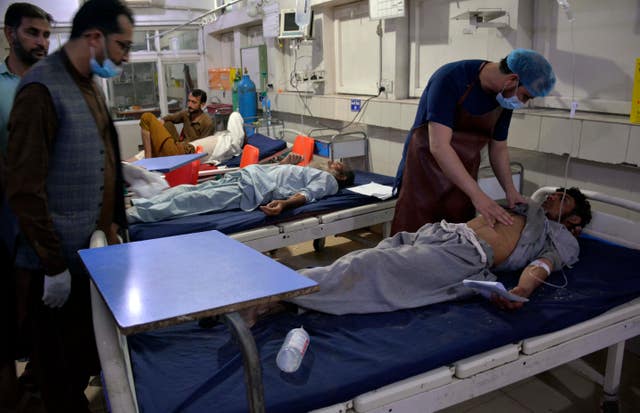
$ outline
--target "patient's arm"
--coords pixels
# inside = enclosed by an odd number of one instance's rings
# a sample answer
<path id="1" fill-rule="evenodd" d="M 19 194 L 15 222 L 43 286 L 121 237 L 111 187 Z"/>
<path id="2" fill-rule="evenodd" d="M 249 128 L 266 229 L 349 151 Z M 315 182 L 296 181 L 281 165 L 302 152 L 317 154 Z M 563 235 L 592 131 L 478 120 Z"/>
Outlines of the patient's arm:
<path id="1" fill-rule="evenodd" d="M 259 207 L 266 215 L 271 216 L 276 216 L 280 214 L 284 209 L 297 207 L 306 203 L 306 199 L 304 195 L 297 193 L 285 200 L 276 200 L 272 201 L 266 205 Z"/>
<path id="2" fill-rule="evenodd" d="M 144 129 L 141 129 L 141 134 L 144 153 L 144 157 L 146 158 L 150 158 L 153 156 L 150 132 Z"/>
<path id="3" fill-rule="evenodd" d="M 279 163 L 280 164 L 291 164 L 295 165 L 301 162 L 304 158 L 302 155 L 292 152 L 291 152 L 284 157 Z"/>
<path id="4" fill-rule="evenodd" d="M 537 287 L 543 283 L 549 275 L 545 269 L 534 265 L 529 265 L 522 270 L 517 286 L 510 290 L 511 293 L 524 297 L 529 297 Z M 496 295 L 491 300 L 502 309 L 517 309 L 522 307 L 524 303 L 520 302 L 513 302 Z M 538 260 L 543 262 L 553 269 L 551 261 L 545 258 L 539 258 Z"/>
<path id="5" fill-rule="evenodd" d="M 188 112 L 186 109 L 177 112 L 166 115 L 162 118 L 163 122 L 163 123 L 167 121 L 172 123 L 177 124 L 185 122 L 185 119 L 189 120 L 188 116 Z"/>

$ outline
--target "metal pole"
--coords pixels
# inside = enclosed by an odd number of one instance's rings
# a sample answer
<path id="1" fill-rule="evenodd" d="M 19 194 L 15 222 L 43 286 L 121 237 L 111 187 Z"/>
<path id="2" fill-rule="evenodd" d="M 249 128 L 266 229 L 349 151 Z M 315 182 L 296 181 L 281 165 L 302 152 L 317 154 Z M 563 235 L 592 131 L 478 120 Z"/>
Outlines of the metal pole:
<path id="1" fill-rule="evenodd" d="M 236 312 L 231 312 L 223 315 L 225 323 L 241 348 L 243 359 L 245 381 L 247 396 L 249 403 L 249 411 L 253 413 L 265 413 L 264 394 L 260 361 L 255 342 L 251 332 L 240 315 Z"/>

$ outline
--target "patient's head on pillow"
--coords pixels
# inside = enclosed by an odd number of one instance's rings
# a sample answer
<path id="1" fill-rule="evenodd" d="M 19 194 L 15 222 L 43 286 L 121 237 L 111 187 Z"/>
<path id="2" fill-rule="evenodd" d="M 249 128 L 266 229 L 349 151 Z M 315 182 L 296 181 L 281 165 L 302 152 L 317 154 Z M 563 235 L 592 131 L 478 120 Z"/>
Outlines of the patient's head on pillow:
<path id="1" fill-rule="evenodd" d="M 335 161 L 329 160 L 326 168 L 319 168 L 325 170 L 330 173 L 337 179 L 338 185 L 340 189 L 348 187 L 353 185 L 355 176 L 353 172 L 350 167 L 339 161 Z"/>
<path id="2" fill-rule="evenodd" d="M 562 188 L 557 188 L 555 192 L 548 195 L 542 205 L 548 219 L 560 222 L 577 237 L 582 230 L 592 219 L 591 206 L 585 195 L 576 187 L 573 187 L 568 189 Z"/>

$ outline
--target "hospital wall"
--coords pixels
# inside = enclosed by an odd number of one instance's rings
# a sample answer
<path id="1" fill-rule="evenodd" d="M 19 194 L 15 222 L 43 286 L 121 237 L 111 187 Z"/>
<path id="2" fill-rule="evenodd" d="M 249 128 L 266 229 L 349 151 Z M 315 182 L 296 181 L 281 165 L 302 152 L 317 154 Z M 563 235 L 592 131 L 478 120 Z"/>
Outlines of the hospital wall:
<path id="1" fill-rule="evenodd" d="M 536 110 L 527 109 L 514 114 L 509 141 L 513 160 L 522 162 L 526 168 L 525 193 L 530 194 L 537 186 L 564 184 L 565 153 L 574 155 L 569 170 L 569 184 L 610 192 L 639 200 L 640 127 L 628 121 L 635 58 L 640 57 L 640 6 L 637 0 L 617 0 L 613 3 L 594 0 L 569 1 L 576 20 L 571 24 L 553 0 L 407 0 L 407 17 L 382 21 L 382 40 L 376 35 L 377 21 L 368 20 L 368 3 L 337 0 L 313 0 L 314 20 L 314 40 L 293 48 L 290 40 L 281 41 L 268 36 L 264 14 L 249 17 L 243 2 L 231 7 L 212 22 L 202 27 L 205 41 L 202 68 L 240 66 L 240 48 L 260 44 L 267 45 L 270 88 L 268 92 L 276 116 L 285 120 L 287 128 L 304 132 L 325 125 L 341 127 L 353 120 L 357 113 L 350 111 L 351 98 L 359 98 L 362 104 L 377 92 L 379 77 L 392 87 L 367 104 L 352 128 L 365 130 L 369 137 L 369 158 L 372 171 L 394 175 L 401 153 L 402 145 L 415 116 L 419 96 L 432 73 L 443 63 L 464 58 L 500 59 L 515 47 L 532 47 L 550 59 L 558 76 L 556 88 L 549 98 L 535 100 Z M 134 8 L 137 27 L 180 24 L 215 6 L 215 0 L 166 0 L 153 3 L 165 8 Z M 66 30 L 81 1 L 52 2 L 47 0 L 32 0 L 52 14 L 56 21 L 56 30 Z M 491 22 L 503 25 L 499 28 L 471 26 L 468 20 L 456 18 L 467 10 L 502 9 L 506 15 Z M 140 140 L 137 121 L 117 122 L 123 157 L 135 153 Z M 294 66 L 301 71 L 325 71 L 323 82 L 300 82 L 297 89 L 314 93 L 297 93 L 289 82 Z M 230 102 L 231 93 L 208 89 L 213 99 Z M 579 111 L 575 119 L 569 119 L 568 108 L 572 100 L 577 102 Z M 295 7 L 295 0 L 279 0 L 280 8 Z M 206 83 L 206 73 L 200 73 L 200 84 Z M 2 3 L 0 13 L 4 13 L 8 4 Z"/>
<path id="2" fill-rule="evenodd" d="M 353 120 L 357 113 L 350 111 L 351 98 L 359 98 L 362 103 L 376 93 L 378 61 L 367 61 L 356 53 L 351 60 L 345 59 L 345 50 L 363 49 L 382 59 L 382 78 L 393 82 L 393 90 L 370 101 L 352 128 L 364 130 L 368 135 L 370 165 L 375 172 L 394 174 L 401 155 L 402 145 L 415 116 L 417 100 L 431 74 L 443 63 L 464 58 L 484 58 L 497 61 L 515 47 L 535 48 L 550 59 L 559 78 L 551 97 L 536 100 L 533 107 L 514 114 L 509 141 L 513 160 L 522 162 L 526 169 L 525 193 L 530 194 L 541 185 L 564 185 L 565 154 L 572 153 L 567 184 L 611 193 L 640 201 L 639 173 L 640 157 L 640 125 L 630 124 L 629 117 L 635 58 L 640 57 L 640 7 L 636 0 L 621 0 L 613 3 L 594 0 L 570 1 L 575 19 L 572 24 L 554 1 L 408 1 L 409 17 L 383 21 L 382 55 L 378 54 L 378 38 L 351 46 L 341 32 L 353 33 L 353 26 L 369 31 L 376 24 L 359 17 L 362 10 L 354 5 L 351 14 L 343 10 L 351 6 L 333 2 L 312 2 L 316 15 L 314 29 L 320 27 L 311 45 L 299 45 L 297 63 L 312 70 L 325 70 L 328 78 L 312 93 L 298 93 L 287 84 L 292 71 L 291 42 L 265 38 L 264 42 L 269 46 L 269 79 L 274 87 L 268 91 L 276 116 L 285 120 L 287 128 L 304 132 L 325 125 L 341 127 Z M 508 14 L 496 21 L 508 24 L 500 28 L 474 27 L 453 17 L 469 10 L 498 7 Z M 224 35 L 235 46 L 241 46 L 228 30 L 232 16 L 228 15 L 226 20 L 204 27 L 213 50 L 210 64 L 217 64 L 216 54 L 224 54 Z M 573 100 L 579 105 L 575 119 L 570 119 L 568 109 Z M 317 52 L 317 42 L 322 43 L 322 52 Z M 309 90 L 305 83 L 300 89 Z"/>

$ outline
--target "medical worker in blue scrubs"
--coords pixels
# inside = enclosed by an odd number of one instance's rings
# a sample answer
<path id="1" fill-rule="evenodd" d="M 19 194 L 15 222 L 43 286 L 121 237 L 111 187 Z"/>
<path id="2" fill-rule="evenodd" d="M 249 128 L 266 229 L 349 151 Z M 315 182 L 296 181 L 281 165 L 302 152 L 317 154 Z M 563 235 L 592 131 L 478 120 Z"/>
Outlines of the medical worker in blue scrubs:
<path id="1" fill-rule="evenodd" d="M 433 74 L 420 100 L 415 121 L 405 143 L 402 159 L 398 168 L 395 185 L 399 192 L 392 227 L 392 234 L 402 231 L 414 232 L 424 224 L 444 220 L 451 222 L 466 222 L 479 213 L 492 225 L 497 221 L 509 225 L 512 221 L 508 213 L 480 189 L 477 179 L 482 149 L 489 143 L 489 158 L 494 172 L 505 192 L 509 206 L 526 201 L 513 185 L 506 140 L 513 110 L 521 108 L 531 99 L 548 95 L 553 88 L 556 80 L 550 63 L 538 52 L 526 49 L 515 49 L 499 62 L 490 62 L 482 60 L 464 60 L 444 65 Z"/>

